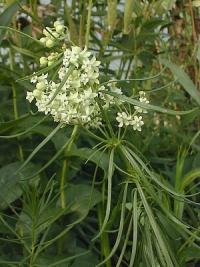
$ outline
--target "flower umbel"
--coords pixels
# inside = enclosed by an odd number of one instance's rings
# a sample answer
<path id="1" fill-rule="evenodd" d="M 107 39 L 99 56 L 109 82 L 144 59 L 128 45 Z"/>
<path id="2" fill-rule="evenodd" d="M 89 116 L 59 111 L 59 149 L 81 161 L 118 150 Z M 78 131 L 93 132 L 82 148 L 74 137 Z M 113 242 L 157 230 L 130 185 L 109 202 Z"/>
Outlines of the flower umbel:
<path id="1" fill-rule="evenodd" d="M 135 111 L 133 114 L 129 114 L 126 112 L 118 112 L 117 115 L 116 119 L 119 124 L 118 125 L 119 128 L 129 126 L 133 126 L 133 130 L 136 131 L 141 131 L 144 124 L 143 117 L 140 115 L 138 116 L 139 113 L 147 113 L 147 110 L 144 109 L 138 106 L 134 106 Z M 149 102 L 149 101 L 146 97 L 146 95 L 144 91 L 140 91 L 139 94 L 139 101 L 142 103 L 148 104 Z"/>
<path id="2" fill-rule="evenodd" d="M 148 104 L 149 104 L 149 101 L 146 97 L 146 95 L 144 91 L 140 91 L 139 94 L 140 98 L 139 96 L 139 100 L 141 103 Z M 137 112 L 142 113 L 147 113 L 147 110 L 137 106 L 134 107 Z"/>
<path id="3" fill-rule="evenodd" d="M 105 109 L 109 107 L 112 102 L 105 104 L 105 92 L 108 90 L 99 85 L 99 68 L 100 62 L 85 49 L 81 51 L 81 48 L 76 46 L 72 46 L 71 49 L 65 49 L 62 64 L 58 72 L 58 76 L 56 81 L 47 81 L 48 74 L 39 76 L 33 76 L 31 82 L 36 84 L 36 87 L 33 91 L 33 93 L 29 92 L 27 94 L 27 98 L 31 103 L 35 98 L 38 111 L 43 112 L 46 114 L 51 114 L 55 122 L 63 122 L 63 124 L 80 124 L 94 127 L 98 127 L 101 123 L 101 119 L 100 108 L 95 98 L 99 98 L 103 103 L 103 108 Z M 102 93 L 102 89 L 104 89 L 104 93 Z"/>
<path id="4" fill-rule="evenodd" d="M 99 127 L 102 123 L 102 110 L 106 110 L 115 109 L 120 110 L 117 114 L 116 119 L 119 128 L 123 127 L 132 126 L 134 131 L 140 131 L 144 123 L 141 113 L 147 113 L 146 109 L 142 108 L 138 106 L 134 106 L 134 111 L 132 114 L 130 106 L 128 113 L 125 101 L 119 96 L 123 94 L 120 88 L 117 87 L 116 82 L 112 81 L 107 82 L 105 86 L 100 84 L 99 79 L 99 68 L 101 62 L 96 60 L 95 56 L 90 53 L 86 48 L 82 49 L 77 46 L 72 46 L 66 49 L 66 43 L 60 48 L 56 48 L 47 55 L 40 58 L 40 63 L 41 67 L 50 67 L 57 62 L 61 64 L 51 80 L 51 73 L 46 73 L 38 76 L 34 72 L 30 81 L 35 85 L 35 89 L 31 92 L 27 92 L 26 98 L 30 103 L 34 100 L 39 112 L 43 112 L 52 116 L 55 122 L 60 122 L 64 125 L 69 124 L 80 124 L 89 127 Z M 46 28 L 42 33 L 46 36 L 39 39 L 49 48 L 53 47 L 56 41 L 65 40 L 65 27 L 58 21 L 54 23 L 54 28 Z M 139 91 L 139 101 L 144 104 L 149 104 L 148 100 L 144 91 Z"/>

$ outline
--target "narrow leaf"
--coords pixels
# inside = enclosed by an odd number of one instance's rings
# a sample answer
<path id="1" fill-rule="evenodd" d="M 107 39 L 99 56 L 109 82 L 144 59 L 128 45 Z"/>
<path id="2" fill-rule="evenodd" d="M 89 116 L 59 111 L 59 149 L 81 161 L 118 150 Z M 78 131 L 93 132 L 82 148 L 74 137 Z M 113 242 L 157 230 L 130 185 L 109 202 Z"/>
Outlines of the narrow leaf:
<path id="1" fill-rule="evenodd" d="M 196 87 L 195 86 L 193 82 L 187 74 L 186 74 L 184 70 L 183 70 L 178 66 L 172 63 L 165 59 L 161 59 L 161 63 L 162 63 L 170 69 L 174 76 L 176 76 L 176 77 L 187 93 L 200 105 L 200 94 Z"/>

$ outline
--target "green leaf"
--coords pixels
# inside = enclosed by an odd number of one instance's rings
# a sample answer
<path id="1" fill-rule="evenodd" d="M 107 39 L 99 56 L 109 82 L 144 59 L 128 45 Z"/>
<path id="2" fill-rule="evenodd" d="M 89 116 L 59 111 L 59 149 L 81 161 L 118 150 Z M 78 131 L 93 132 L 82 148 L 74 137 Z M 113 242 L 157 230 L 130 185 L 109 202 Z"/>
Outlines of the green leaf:
<path id="1" fill-rule="evenodd" d="M 25 177 L 30 175 L 36 168 L 36 166 L 32 164 L 28 164 L 24 170 L 18 174 L 16 174 L 17 169 L 21 166 L 21 162 L 16 162 L 8 164 L 0 169 L 0 209 L 4 209 L 11 203 L 17 199 L 21 196 L 22 192 L 20 185 L 20 184 L 24 178 Z"/>
<path id="2" fill-rule="evenodd" d="M 24 115 L 19 118 L 18 119 L 6 122 L 0 122 L 0 133 L 4 132 L 12 128 L 18 124 L 22 121 L 26 119 L 29 115 L 30 114 L 26 114 Z"/>
<path id="3" fill-rule="evenodd" d="M 181 187 L 181 191 L 184 191 L 185 188 L 195 180 L 195 179 L 200 178 L 200 168 L 196 168 L 198 169 L 194 169 L 192 170 L 184 176 L 180 187 Z"/>
<path id="4" fill-rule="evenodd" d="M 31 36 L 21 31 L 17 30 L 16 29 L 4 26 L 0 26 L 0 32 L 4 30 L 5 30 L 17 33 L 24 37 L 28 38 L 37 43 L 41 46 L 43 46 L 43 45 L 39 40 L 35 39 Z"/>
<path id="5" fill-rule="evenodd" d="M 170 69 L 174 76 L 176 76 L 176 77 L 181 85 L 182 85 L 185 90 L 198 104 L 200 107 L 200 94 L 196 87 L 195 86 L 193 82 L 190 78 L 185 72 L 184 70 L 183 70 L 178 66 L 172 63 L 165 59 L 161 59 L 160 61 L 166 66 Z"/>
<path id="6" fill-rule="evenodd" d="M 93 240 L 97 239 L 104 231 L 107 225 L 110 215 L 111 209 L 112 191 L 112 181 L 114 170 L 114 155 L 115 149 L 113 148 L 110 153 L 108 168 L 107 175 L 107 201 L 105 215 L 101 228 L 99 232 L 95 238 Z"/>
<path id="7" fill-rule="evenodd" d="M 17 171 L 18 172 L 22 170 L 30 161 L 37 153 L 40 149 L 48 143 L 48 141 L 52 139 L 52 138 L 58 131 L 61 127 L 63 123 L 59 123 L 61 124 L 58 124 L 56 128 L 40 143 L 33 151 L 20 167 Z"/>
<path id="8" fill-rule="evenodd" d="M 89 254 L 76 259 L 72 265 L 71 267 L 93 267 L 97 265 L 98 261 L 96 256 L 90 252 Z"/>
<path id="9" fill-rule="evenodd" d="M 11 20 L 12 20 L 14 15 L 17 11 L 19 7 L 18 3 L 19 2 L 15 1 L 13 3 L 6 8 L 2 14 L 0 14 L 0 25 L 2 26 L 6 26 L 10 24 Z M 5 33 L 5 31 L 0 31 L 0 44 L 2 40 Z"/>
<path id="10" fill-rule="evenodd" d="M 1 136 L 0 137 L 0 138 L 5 139 L 17 138 L 17 137 L 25 135 L 31 132 L 36 127 L 43 122 L 46 118 L 45 116 L 40 120 L 35 123 L 35 124 L 30 127 L 29 127 L 24 131 L 11 135 L 5 136 L 7 135 Z"/>
<path id="11" fill-rule="evenodd" d="M 19 175 L 16 175 L 14 174 L 18 167 L 21 165 L 20 162 L 16 162 L 7 165 L 0 169 L 0 209 L 5 209 L 8 205 L 9 204 L 16 200 L 21 194 L 22 193 L 20 188 L 19 185 L 19 181 L 20 179 Z"/>
<path id="12" fill-rule="evenodd" d="M 139 214 L 138 210 L 137 197 L 137 191 L 134 192 L 133 201 L 133 208 L 132 212 L 133 220 L 133 233 L 132 231 L 133 238 L 132 251 L 131 250 L 130 264 L 128 265 L 133 266 L 134 264 L 136 255 L 137 245 L 138 241 L 137 243 L 138 235 L 138 220 Z"/>
<path id="13" fill-rule="evenodd" d="M 168 22 L 163 20 L 159 18 L 155 18 L 156 17 L 146 20 L 145 21 L 142 25 L 142 30 L 145 31 L 153 31 L 158 27 L 162 26 L 168 23 Z"/>
<path id="14" fill-rule="evenodd" d="M 78 149 L 72 149 L 71 151 L 67 152 L 67 155 L 71 157 L 74 156 L 76 156 L 87 160 L 93 162 L 103 170 L 106 172 L 108 168 L 108 165 L 109 159 L 107 154 L 101 151 L 99 151 L 96 149 L 85 148 L 82 148 Z"/>
<path id="15" fill-rule="evenodd" d="M 192 3 L 193 6 L 196 7 L 200 7 L 200 0 L 193 0 Z"/>
<path id="16" fill-rule="evenodd" d="M 138 106 L 145 109 L 150 110 L 151 110 L 167 114 L 172 115 L 183 115 L 188 114 L 197 110 L 197 108 L 192 109 L 187 111 L 177 111 L 171 110 L 157 106 L 149 104 L 146 104 L 136 100 L 130 97 L 129 97 L 122 95 L 116 94 L 118 93 L 109 92 L 108 94 L 120 99 L 123 101 L 127 102 L 133 105 Z"/>
<path id="17" fill-rule="evenodd" d="M 51 205 L 47 205 L 43 211 L 39 210 L 39 215 L 32 216 L 26 209 L 22 211 L 19 217 L 19 219 L 16 225 L 16 227 L 17 231 L 21 233 L 21 235 L 28 237 L 31 237 L 31 230 L 34 226 L 35 233 L 39 234 L 42 232 L 57 220 L 61 217 L 64 213 L 62 209 L 55 206 L 55 202 Z"/>
<path id="18" fill-rule="evenodd" d="M 86 215 L 91 208 L 101 201 L 101 196 L 100 192 L 88 185 L 84 184 L 79 184 L 77 185 L 71 184 L 66 188 L 65 192 L 66 196 L 66 202 L 69 207 L 70 212 L 76 212 L 83 215 Z M 57 202 L 60 203 L 60 202 L 61 201 Z"/>
<path id="19" fill-rule="evenodd" d="M 44 267 L 48 266 L 49 267 L 67 267 L 72 265 L 68 263 L 74 261 L 73 267 L 74 266 L 91 267 L 95 265 L 84 265 L 84 263 L 87 259 L 87 263 L 88 261 L 89 263 L 92 258 L 89 251 L 83 251 L 85 252 L 78 253 L 73 256 L 57 256 L 50 254 L 39 256 L 36 262 L 40 265 L 36 265 L 42 267 Z M 74 264 L 76 263 L 80 264 L 78 265 Z M 80 257 L 80 261 L 79 259 Z M 88 254 L 90 255 L 87 255 Z"/>
<path id="20" fill-rule="evenodd" d="M 46 73 L 52 69 L 60 65 L 62 61 L 62 56 L 61 58 L 57 60 L 51 65 L 47 67 L 43 68 L 40 70 L 32 74 L 16 80 L 18 82 L 27 81 L 25 80 L 30 80 L 32 77 L 42 75 L 40 74 Z"/>
<path id="21" fill-rule="evenodd" d="M 18 52 L 23 55 L 25 55 L 35 59 L 40 58 L 38 57 L 40 56 L 35 53 L 23 48 L 12 45 L 11 47 Z"/>
<path id="22" fill-rule="evenodd" d="M 155 235 L 161 252 L 164 259 L 167 264 L 167 266 L 172 267 L 174 266 L 171 259 L 167 246 L 163 237 L 163 233 L 161 232 L 160 228 L 157 223 L 155 219 L 155 215 L 154 215 L 152 210 L 146 198 L 143 190 L 142 189 L 141 185 L 137 181 L 137 186 L 139 194 L 143 204 L 144 208 L 149 220 L 149 222 L 153 231 Z"/>
<path id="23" fill-rule="evenodd" d="M 185 262 L 186 263 L 190 261 L 194 261 L 195 258 L 196 260 L 200 259 L 200 247 L 192 245 L 193 246 L 186 247 L 179 255 L 179 257 L 181 262 Z M 182 266 L 184 266 L 183 264 Z"/>

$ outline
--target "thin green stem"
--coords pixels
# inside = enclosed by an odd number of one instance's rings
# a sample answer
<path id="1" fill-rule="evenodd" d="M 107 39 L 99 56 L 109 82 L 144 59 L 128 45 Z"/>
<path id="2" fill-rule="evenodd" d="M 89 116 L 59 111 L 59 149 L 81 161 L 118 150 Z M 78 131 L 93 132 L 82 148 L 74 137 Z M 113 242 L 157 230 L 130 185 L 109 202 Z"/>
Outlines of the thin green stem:
<path id="1" fill-rule="evenodd" d="M 165 68 L 163 68 L 160 72 L 155 75 L 148 77 L 141 78 L 125 79 L 115 79 L 104 82 L 100 84 L 101 86 L 106 85 L 112 83 L 122 82 L 137 81 L 146 81 L 160 77 L 162 73 L 167 69 Z"/>
<path id="2" fill-rule="evenodd" d="M 16 88 L 13 82 L 12 83 L 12 88 L 13 102 L 13 106 L 14 118 L 16 121 L 19 117 L 17 105 L 17 95 Z M 13 56 L 11 48 L 9 51 L 10 63 L 10 70 L 13 71 L 14 69 L 14 63 Z M 23 151 L 21 146 L 18 142 L 19 157 L 22 162 L 24 159 Z M 19 138 L 18 139 L 19 141 Z"/>
<path id="3" fill-rule="evenodd" d="M 86 31 L 85 42 L 85 46 L 88 47 L 89 41 L 90 32 L 91 20 L 92 5 L 92 0 L 89 0 L 88 14 L 87 19 L 87 26 Z"/>
<path id="4" fill-rule="evenodd" d="M 60 191 L 61 201 L 61 206 L 64 210 L 66 207 L 65 190 L 66 176 L 68 166 L 69 158 L 65 160 L 64 161 L 62 166 L 61 175 Z M 69 151 L 70 151 L 74 141 L 77 135 L 78 131 L 78 125 L 75 125 L 72 132 L 68 145 L 65 150 L 65 153 L 66 157 Z"/>
<path id="5" fill-rule="evenodd" d="M 109 237 L 107 232 L 103 232 L 101 236 L 100 235 L 101 252 L 102 260 L 104 259 L 102 258 L 107 258 L 109 256 L 110 252 L 110 246 Z M 102 228 L 103 220 L 103 213 L 102 206 L 101 208 L 99 204 L 98 209 L 99 226 L 100 230 Z M 108 261 L 104 264 L 106 264 L 106 267 L 111 267 L 111 261 L 109 258 Z"/>

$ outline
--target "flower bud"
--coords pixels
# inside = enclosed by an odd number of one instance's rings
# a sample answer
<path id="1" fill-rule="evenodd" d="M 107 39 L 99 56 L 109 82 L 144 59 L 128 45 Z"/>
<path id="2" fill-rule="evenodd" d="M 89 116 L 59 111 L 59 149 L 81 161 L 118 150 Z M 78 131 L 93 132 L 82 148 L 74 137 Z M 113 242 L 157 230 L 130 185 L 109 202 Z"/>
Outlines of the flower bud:
<path id="1" fill-rule="evenodd" d="M 52 104 L 52 106 L 54 109 L 58 109 L 60 105 L 60 102 L 56 100 L 54 100 Z"/>
<path id="2" fill-rule="evenodd" d="M 58 53 L 51 53 L 48 57 L 48 61 L 52 61 L 56 59 L 58 55 Z"/>
<path id="3" fill-rule="evenodd" d="M 53 54 L 50 54 L 48 57 L 48 61 L 52 61 L 54 58 Z"/>
<path id="4" fill-rule="evenodd" d="M 40 60 L 40 65 L 42 66 L 46 66 L 48 62 L 46 57 L 41 57 Z"/>
<path id="5" fill-rule="evenodd" d="M 54 62 L 55 61 L 48 61 L 48 66 L 51 66 Z"/>
<path id="6" fill-rule="evenodd" d="M 44 44 L 46 43 L 46 37 L 42 37 L 40 40 L 41 43 Z"/>
<path id="7" fill-rule="evenodd" d="M 38 91 L 43 90 L 47 87 L 46 86 L 45 81 L 41 81 L 37 83 L 36 86 L 37 90 L 40 90 Z"/>
<path id="8" fill-rule="evenodd" d="M 37 98 L 40 99 L 41 95 L 41 91 L 36 89 L 34 90 L 33 91 L 33 95 L 37 100 Z"/>
<path id="9" fill-rule="evenodd" d="M 51 34 L 54 35 L 51 37 L 58 38 L 59 38 L 60 35 L 56 32 L 55 31 Z"/>
<path id="10" fill-rule="evenodd" d="M 64 26 L 62 25 L 57 25 L 55 28 L 57 33 L 61 33 L 60 34 L 64 32 Z"/>
<path id="11" fill-rule="evenodd" d="M 50 34 L 51 30 L 48 28 L 47 27 L 48 31 L 45 29 L 44 28 L 43 33 L 46 37 L 50 37 L 51 36 L 51 32 Z"/>
<path id="12" fill-rule="evenodd" d="M 46 47 L 51 48 L 53 47 L 55 43 L 54 40 L 50 39 L 47 39 L 46 43 Z"/>
<path id="13" fill-rule="evenodd" d="M 59 21 L 55 21 L 54 23 L 54 27 L 58 27 L 56 26 L 61 25 L 61 22 Z"/>

